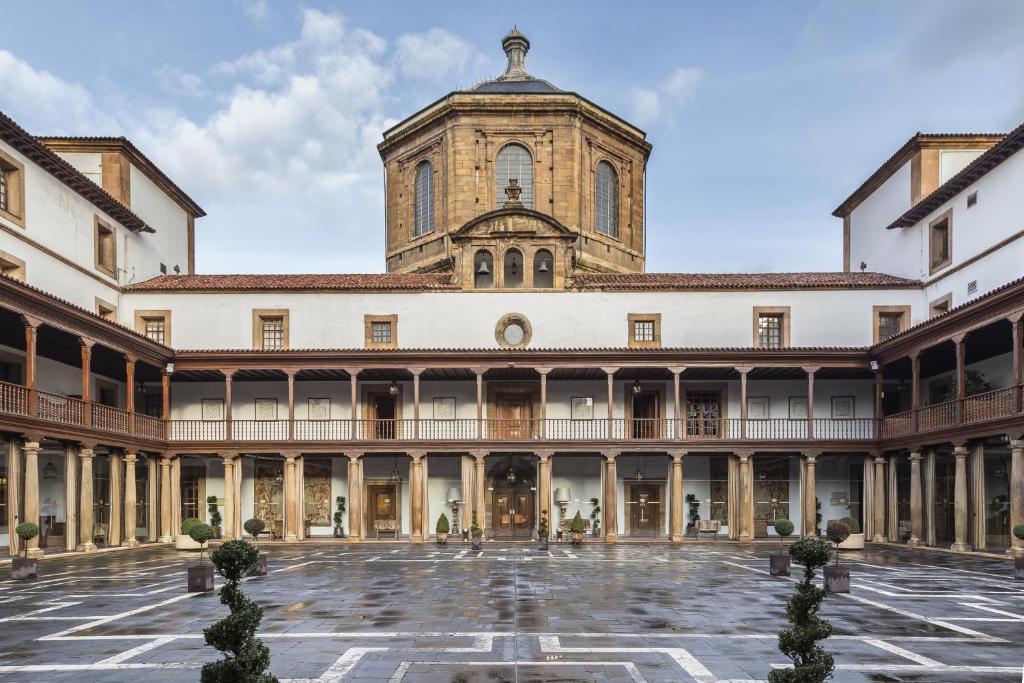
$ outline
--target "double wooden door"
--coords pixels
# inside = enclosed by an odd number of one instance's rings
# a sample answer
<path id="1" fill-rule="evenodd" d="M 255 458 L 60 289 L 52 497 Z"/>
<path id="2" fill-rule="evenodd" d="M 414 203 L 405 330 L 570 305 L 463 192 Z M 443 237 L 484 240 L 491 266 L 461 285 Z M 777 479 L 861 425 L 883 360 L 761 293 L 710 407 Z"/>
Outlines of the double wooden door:
<path id="1" fill-rule="evenodd" d="M 492 526 L 495 537 L 502 539 L 528 539 L 532 538 L 534 526 L 534 493 L 528 488 L 498 488 L 493 492 L 492 517 Z"/>
<path id="2" fill-rule="evenodd" d="M 398 537 L 400 533 L 398 510 L 399 504 L 398 486 L 389 484 L 372 484 L 367 486 L 367 511 L 366 528 L 371 537 L 378 537 L 382 535 Z"/>
<path id="3" fill-rule="evenodd" d="M 497 421 L 495 425 L 495 438 L 514 440 L 531 438 L 532 412 L 532 400 L 530 394 L 509 393 L 497 394 L 496 403 Z"/>
<path id="4" fill-rule="evenodd" d="M 661 524 L 664 513 L 661 497 L 662 486 L 658 484 L 630 484 L 628 488 L 627 511 L 629 523 L 629 535 L 633 537 L 655 537 L 661 535 Z"/>

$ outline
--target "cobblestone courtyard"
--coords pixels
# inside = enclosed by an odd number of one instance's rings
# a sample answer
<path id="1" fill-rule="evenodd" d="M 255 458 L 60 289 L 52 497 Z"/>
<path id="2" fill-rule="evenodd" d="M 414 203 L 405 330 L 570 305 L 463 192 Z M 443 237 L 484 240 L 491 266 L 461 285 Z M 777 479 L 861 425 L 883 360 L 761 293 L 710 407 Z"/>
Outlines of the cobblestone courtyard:
<path id="1" fill-rule="evenodd" d="M 793 583 L 766 575 L 768 547 L 722 543 L 691 545 L 553 546 L 548 554 L 527 545 L 487 544 L 480 554 L 463 546 L 345 545 L 271 546 L 269 575 L 248 581 L 244 589 L 266 609 L 261 635 L 272 651 L 272 672 L 284 681 L 764 681 L 771 665 L 786 663 L 776 648 L 776 633 L 784 624 L 784 605 Z M 224 614 L 215 594 L 185 594 L 185 568 L 195 557 L 160 548 L 42 561 L 38 581 L 0 583 L 0 681 L 196 681 L 200 664 L 219 655 L 203 646 L 201 630 Z M 853 575 L 851 595 L 828 597 L 823 612 L 837 632 L 826 644 L 837 657 L 836 681 L 1021 681 L 1024 658 L 1024 583 L 1012 581 L 1012 565 L 1005 562 L 894 549 L 845 554 Z"/>

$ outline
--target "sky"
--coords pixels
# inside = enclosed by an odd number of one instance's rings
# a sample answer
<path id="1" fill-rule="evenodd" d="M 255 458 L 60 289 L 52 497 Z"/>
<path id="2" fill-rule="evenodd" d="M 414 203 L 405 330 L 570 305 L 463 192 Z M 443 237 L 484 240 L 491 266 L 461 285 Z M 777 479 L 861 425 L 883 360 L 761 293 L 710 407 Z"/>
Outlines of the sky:
<path id="1" fill-rule="evenodd" d="M 654 147 L 647 171 L 647 270 L 661 272 L 725 272 L 841 270 L 841 222 L 831 211 L 915 132 L 1006 132 L 1024 120 L 1024 7 L 1020 0 L 864 2 L 550 2 L 274 2 L 270 0 L 96 0 L 88 3 L 36 0 L 6 5 L 0 43 L 0 109 L 36 135 L 126 135 L 208 212 L 197 224 L 198 273 L 379 272 L 384 269 L 384 177 L 376 146 L 383 130 L 449 92 L 501 74 L 506 61 L 499 40 L 515 24 L 533 43 L 525 64 L 530 73 L 590 99 L 644 129 Z"/>

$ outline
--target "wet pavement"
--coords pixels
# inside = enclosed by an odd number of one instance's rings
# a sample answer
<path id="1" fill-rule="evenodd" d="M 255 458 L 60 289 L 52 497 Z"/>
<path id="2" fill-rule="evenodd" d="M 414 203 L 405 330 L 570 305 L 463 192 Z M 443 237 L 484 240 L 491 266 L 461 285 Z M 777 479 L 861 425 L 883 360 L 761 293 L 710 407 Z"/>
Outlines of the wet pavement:
<path id="1" fill-rule="evenodd" d="M 548 553 L 527 545 L 486 544 L 480 554 L 460 545 L 272 545 L 267 576 L 246 581 L 244 591 L 265 608 L 261 636 L 272 651 L 272 672 L 283 680 L 387 682 L 764 681 L 771 666 L 787 664 L 777 649 L 776 632 L 785 626 L 785 603 L 794 583 L 766 574 L 771 546 L 716 543 L 681 545 L 552 546 Z M 43 560 L 37 581 L 0 581 L 0 681 L 197 681 L 201 664 L 219 656 L 203 644 L 202 629 L 225 614 L 215 594 L 185 594 L 185 570 L 196 556 L 161 547 Z M 852 593 L 827 598 L 822 613 L 836 629 L 826 645 L 837 661 L 836 681 L 918 681 L 958 683 L 1022 680 L 1024 661 L 1024 582 L 1013 582 L 1011 562 L 891 548 L 843 553 L 852 575 Z"/>

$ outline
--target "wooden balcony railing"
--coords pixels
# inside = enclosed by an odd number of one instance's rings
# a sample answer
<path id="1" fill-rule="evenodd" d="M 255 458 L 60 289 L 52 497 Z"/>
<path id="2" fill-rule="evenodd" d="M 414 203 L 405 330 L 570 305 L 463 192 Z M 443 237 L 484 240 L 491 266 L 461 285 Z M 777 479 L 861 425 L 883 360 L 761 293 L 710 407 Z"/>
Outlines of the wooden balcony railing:
<path id="1" fill-rule="evenodd" d="M 995 390 L 967 397 L 962 399 L 961 418 L 963 423 L 975 423 L 993 419 L 1012 416 L 1020 411 L 1021 399 L 1021 387 L 1015 386 Z"/>
<path id="2" fill-rule="evenodd" d="M 880 439 L 901 437 L 909 435 L 913 433 L 913 411 L 902 412 L 882 417 L 879 422 Z"/>

